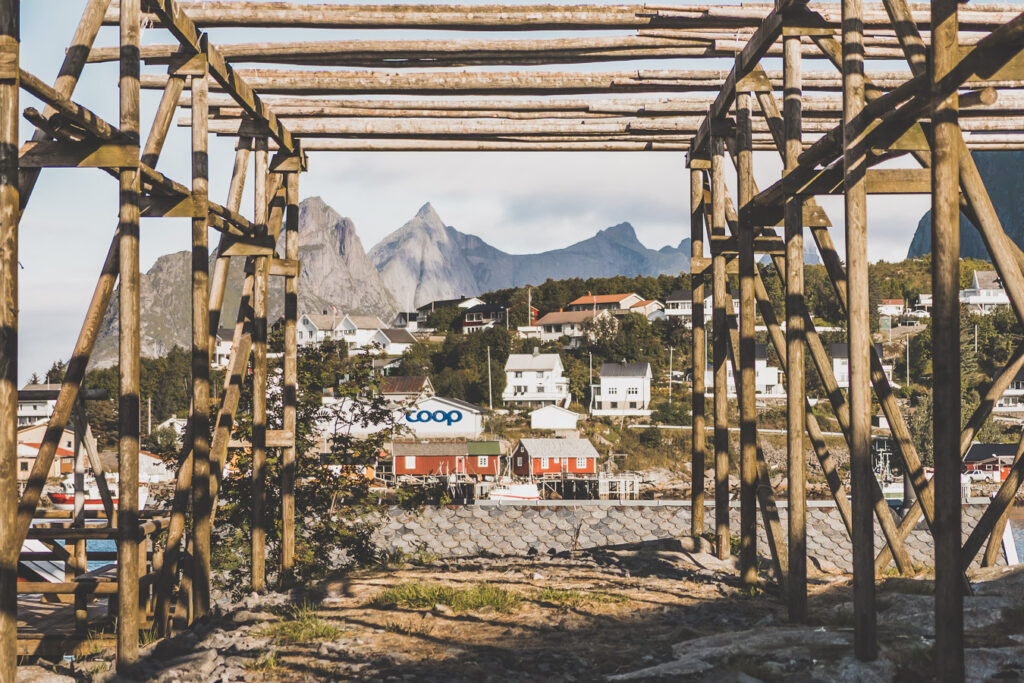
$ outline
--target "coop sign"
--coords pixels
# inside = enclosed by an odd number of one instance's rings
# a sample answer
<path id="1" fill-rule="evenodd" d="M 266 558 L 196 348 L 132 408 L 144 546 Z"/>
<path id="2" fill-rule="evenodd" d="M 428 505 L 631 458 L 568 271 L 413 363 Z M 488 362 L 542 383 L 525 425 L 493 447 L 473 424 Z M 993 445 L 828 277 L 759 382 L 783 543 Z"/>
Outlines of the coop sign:
<path id="1" fill-rule="evenodd" d="M 412 423 L 427 423 L 431 422 L 442 423 L 450 426 L 461 421 L 463 417 L 462 411 L 456 410 L 452 410 L 448 411 L 440 410 L 431 411 L 427 410 L 419 410 L 419 411 L 407 413 L 406 418 L 407 422 Z"/>

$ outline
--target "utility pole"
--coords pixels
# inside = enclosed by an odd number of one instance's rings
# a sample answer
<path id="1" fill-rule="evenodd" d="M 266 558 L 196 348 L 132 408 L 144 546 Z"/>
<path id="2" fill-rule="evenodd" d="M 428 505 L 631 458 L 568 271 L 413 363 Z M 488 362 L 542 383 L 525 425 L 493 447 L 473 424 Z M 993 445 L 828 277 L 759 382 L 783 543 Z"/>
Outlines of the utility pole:
<path id="1" fill-rule="evenodd" d="M 910 343 L 911 339 L 909 335 L 907 336 L 906 351 L 906 379 L 908 386 L 911 382 L 910 369 Z"/>
<path id="2" fill-rule="evenodd" d="M 588 352 L 588 387 L 591 410 L 593 408 L 594 403 L 593 396 L 592 365 L 592 352 Z"/>
<path id="3" fill-rule="evenodd" d="M 673 368 L 673 355 L 674 347 L 670 346 L 670 359 L 669 376 L 668 380 L 669 382 L 668 391 L 669 405 L 671 406 L 672 402 Z"/>
<path id="4" fill-rule="evenodd" d="M 977 322 L 974 326 L 974 351 L 976 355 L 978 351 L 978 327 Z"/>
<path id="5" fill-rule="evenodd" d="M 487 348 L 487 358 L 488 380 L 489 409 L 493 411 L 492 377 L 491 372 L 491 349 L 489 345 Z"/>
<path id="6" fill-rule="evenodd" d="M 152 397 L 150 396 L 147 400 L 147 434 L 152 434 Z"/>

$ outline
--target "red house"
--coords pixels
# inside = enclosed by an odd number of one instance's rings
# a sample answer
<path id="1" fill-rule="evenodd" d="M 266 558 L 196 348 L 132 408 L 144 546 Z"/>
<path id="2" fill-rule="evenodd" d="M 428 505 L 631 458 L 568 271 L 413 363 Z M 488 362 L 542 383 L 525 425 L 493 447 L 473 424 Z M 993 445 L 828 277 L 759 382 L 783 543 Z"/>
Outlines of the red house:
<path id="1" fill-rule="evenodd" d="M 991 444 L 973 443 L 969 449 L 964 459 L 964 469 L 968 472 L 975 472 L 984 473 L 986 478 L 995 481 L 1002 481 L 1006 479 L 1014 461 L 1017 447 L 1017 443 L 1001 444 Z"/>
<path id="2" fill-rule="evenodd" d="M 512 471 L 515 476 L 528 477 L 558 476 L 563 474 L 580 475 L 595 475 L 597 471 L 597 463 L 598 453 L 588 439 L 525 438 L 520 440 L 512 452 Z"/>
<path id="3" fill-rule="evenodd" d="M 490 453 L 492 449 L 478 448 L 476 443 L 469 443 L 464 442 L 394 442 L 392 451 L 395 477 L 404 478 L 435 477 L 453 475 L 469 478 L 480 479 L 486 476 L 497 476 L 500 470 L 500 455 Z"/>

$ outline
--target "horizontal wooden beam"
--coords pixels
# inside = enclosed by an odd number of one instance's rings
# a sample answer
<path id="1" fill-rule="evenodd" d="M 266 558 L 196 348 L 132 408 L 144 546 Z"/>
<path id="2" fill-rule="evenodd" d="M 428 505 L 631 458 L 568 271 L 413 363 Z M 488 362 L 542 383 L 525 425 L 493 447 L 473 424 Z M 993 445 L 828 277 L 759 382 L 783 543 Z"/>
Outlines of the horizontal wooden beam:
<path id="1" fill-rule="evenodd" d="M 28 141 L 19 151 L 19 166 L 23 168 L 67 167 L 119 168 L 131 168 L 138 166 L 139 150 L 138 145 L 88 141 L 84 142 L 49 141 Z"/>

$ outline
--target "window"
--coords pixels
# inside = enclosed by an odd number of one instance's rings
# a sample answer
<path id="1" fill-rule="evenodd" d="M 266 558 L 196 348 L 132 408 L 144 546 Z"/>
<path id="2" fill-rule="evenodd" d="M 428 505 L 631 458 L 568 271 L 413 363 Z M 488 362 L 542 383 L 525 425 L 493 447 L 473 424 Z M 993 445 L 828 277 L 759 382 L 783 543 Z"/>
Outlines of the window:
<path id="1" fill-rule="evenodd" d="M 416 464 L 416 460 L 415 456 L 404 456 L 404 465 L 407 470 L 415 469 Z"/>
<path id="2" fill-rule="evenodd" d="M 607 389 L 607 394 L 613 396 L 617 395 L 618 391 L 617 387 L 612 386 Z"/>
<path id="3" fill-rule="evenodd" d="M 478 467 L 479 467 L 483 468 L 488 466 L 488 456 L 478 456 Z"/>
<path id="4" fill-rule="evenodd" d="M 522 466 L 523 462 L 523 457 L 521 456 L 517 456 L 516 461 L 516 465 L 518 466 Z"/>
<path id="5" fill-rule="evenodd" d="M 536 392 L 538 393 L 542 393 L 544 392 L 544 388 L 543 385 L 538 385 L 536 388 Z"/>
<path id="6" fill-rule="evenodd" d="M 576 458 L 576 469 L 583 470 L 587 469 L 587 458 Z"/>
<path id="7" fill-rule="evenodd" d="M 514 378 L 519 379 L 523 377 L 523 373 L 521 371 L 517 371 L 515 372 L 514 373 Z"/>
<path id="8" fill-rule="evenodd" d="M 630 395 L 634 395 L 632 396 L 638 395 L 639 392 L 638 387 L 632 386 L 627 388 L 627 394 Z"/>
<path id="9" fill-rule="evenodd" d="M 549 466 L 549 459 L 546 457 L 542 457 L 540 460 L 540 468 L 543 469 L 547 469 Z"/>
<path id="10" fill-rule="evenodd" d="M 20 470 L 24 472 L 24 471 L 28 471 L 29 467 L 28 468 L 28 463 L 27 461 L 24 461 L 20 462 Z"/>
<path id="11" fill-rule="evenodd" d="M 617 409 L 618 407 L 618 402 L 613 402 L 615 401 L 611 402 L 611 408 L 613 409 Z"/>
<path id="12" fill-rule="evenodd" d="M 631 401 L 630 403 L 629 401 L 629 408 L 631 409 L 635 409 L 637 408 L 637 404 L 635 401 Z"/>

